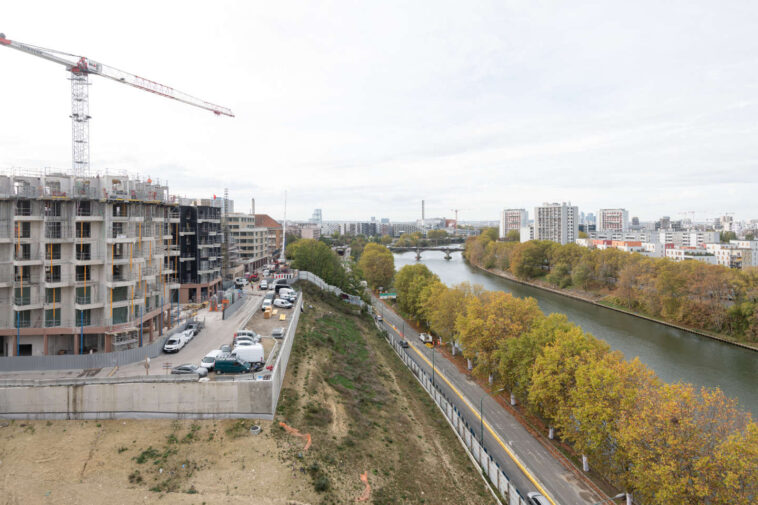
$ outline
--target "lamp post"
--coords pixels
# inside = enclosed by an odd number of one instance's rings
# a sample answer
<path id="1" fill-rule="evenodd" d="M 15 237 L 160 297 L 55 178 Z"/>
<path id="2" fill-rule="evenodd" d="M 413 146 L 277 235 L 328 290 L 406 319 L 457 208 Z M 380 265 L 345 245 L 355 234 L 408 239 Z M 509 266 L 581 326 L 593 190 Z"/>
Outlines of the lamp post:
<path id="1" fill-rule="evenodd" d="M 483 398 L 489 394 L 486 392 L 482 394 L 480 401 L 480 445 L 484 446 L 483 445 Z M 493 395 L 498 393 L 504 391 L 505 388 L 501 388 L 497 390 L 490 393 L 488 393 Z"/>
<path id="2" fill-rule="evenodd" d="M 598 502 L 596 502 L 590 505 L 599 505 L 618 499 L 622 498 L 626 496 L 626 493 L 620 493 L 613 497 L 602 500 Z"/>

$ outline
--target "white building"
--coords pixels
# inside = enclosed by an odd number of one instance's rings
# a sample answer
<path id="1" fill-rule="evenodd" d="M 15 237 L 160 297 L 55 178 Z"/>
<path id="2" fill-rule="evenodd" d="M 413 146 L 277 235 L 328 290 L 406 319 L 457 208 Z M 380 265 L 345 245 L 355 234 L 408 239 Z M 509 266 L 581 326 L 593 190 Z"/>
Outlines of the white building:
<path id="1" fill-rule="evenodd" d="M 520 242 L 526 242 L 530 240 L 534 240 L 534 225 L 528 225 L 520 228 Z"/>
<path id="2" fill-rule="evenodd" d="M 675 247 L 666 249 L 665 253 L 666 257 L 674 261 L 695 260 L 714 265 L 717 264 L 717 257 L 713 253 L 709 252 L 704 248 L 690 247 Z"/>
<path id="3" fill-rule="evenodd" d="M 560 204 L 556 203 L 545 203 L 541 206 L 535 207 L 534 218 L 534 239 L 539 240 L 550 240 L 561 244 L 574 243 L 578 236 L 578 207 L 564 202 Z"/>
<path id="4" fill-rule="evenodd" d="M 500 240 L 505 239 L 509 231 L 519 231 L 524 227 L 528 226 L 528 212 L 524 209 L 506 209 L 501 212 L 499 234 Z"/>
<path id="5" fill-rule="evenodd" d="M 596 229 L 599 231 L 624 232 L 629 229 L 628 211 L 624 209 L 600 209 L 598 212 Z"/>

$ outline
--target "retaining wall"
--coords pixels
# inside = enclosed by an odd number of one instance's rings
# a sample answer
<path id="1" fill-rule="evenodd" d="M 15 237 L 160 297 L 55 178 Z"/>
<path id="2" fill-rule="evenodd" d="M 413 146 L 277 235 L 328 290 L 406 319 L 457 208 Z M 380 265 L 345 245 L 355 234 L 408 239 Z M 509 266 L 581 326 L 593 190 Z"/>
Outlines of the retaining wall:
<path id="1" fill-rule="evenodd" d="M 19 381 L 16 385 L 7 380 L 0 388 L 0 416 L 5 418 L 28 419 L 89 419 L 150 418 L 191 419 L 246 418 L 271 419 L 271 381 L 218 381 L 198 382 L 196 376 L 178 377 L 169 376 L 165 378 L 155 377 L 111 379 L 52 380 L 48 381 Z"/>

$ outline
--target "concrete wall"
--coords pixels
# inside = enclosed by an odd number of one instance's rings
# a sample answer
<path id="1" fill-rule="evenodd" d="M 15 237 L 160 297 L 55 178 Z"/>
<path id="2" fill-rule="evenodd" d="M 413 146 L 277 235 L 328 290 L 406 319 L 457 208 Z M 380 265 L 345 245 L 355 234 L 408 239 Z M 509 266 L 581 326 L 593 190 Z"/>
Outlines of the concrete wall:
<path id="1" fill-rule="evenodd" d="M 196 376 L 180 377 L 169 377 L 163 378 L 158 377 L 111 379 L 92 379 L 45 381 L 5 381 L 0 387 L 0 416 L 5 418 L 28 419 L 90 419 L 145 418 L 197 419 L 210 418 L 247 418 L 272 419 L 271 403 L 272 381 L 239 380 L 198 382 Z"/>

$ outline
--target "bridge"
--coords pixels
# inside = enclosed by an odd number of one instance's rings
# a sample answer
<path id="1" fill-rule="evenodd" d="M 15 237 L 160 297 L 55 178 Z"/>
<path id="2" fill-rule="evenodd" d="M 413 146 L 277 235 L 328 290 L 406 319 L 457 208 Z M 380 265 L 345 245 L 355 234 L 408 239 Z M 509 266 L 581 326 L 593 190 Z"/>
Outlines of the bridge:
<path id="1" fill-rule="evenodd" d="M 452 257 L 451 252 L 460 252 L 465 249 L 461 246 L 453 246 L 449 247 L 443 246 L 411 247 L 404 247 L 390 246 L 389 249 L 393 252 L 399 252 L 416 251 L 416 260 L 420 260 L 422 251 L 440 251 L 445 252 L 445 259 L 449 261 Z"/>

